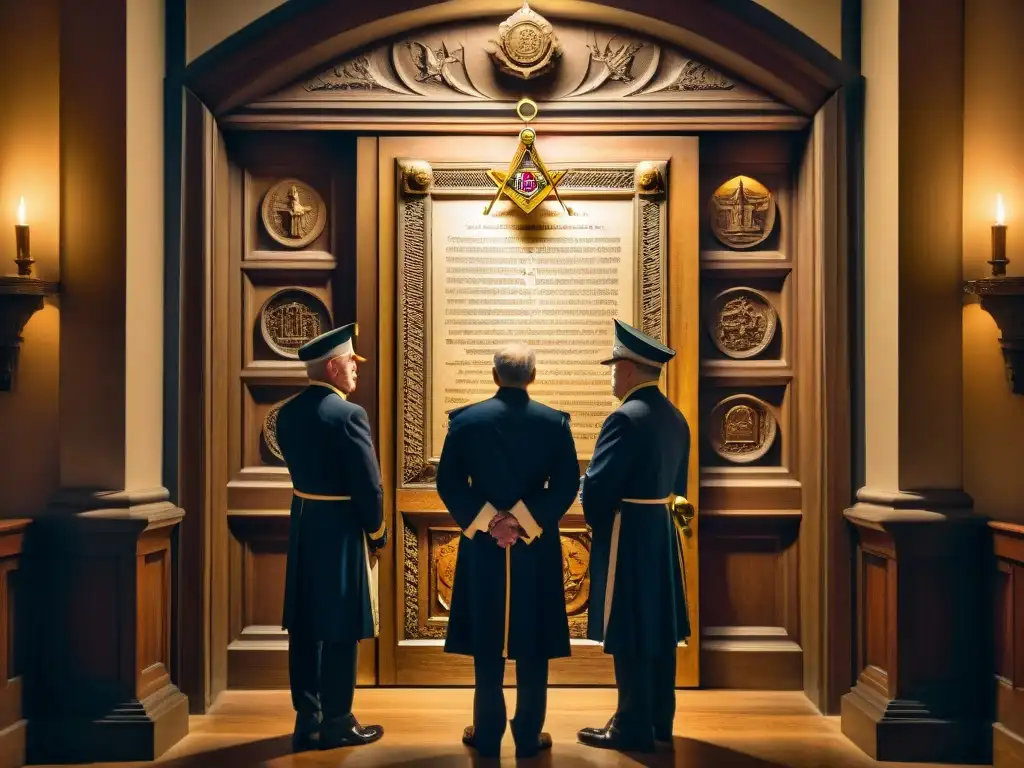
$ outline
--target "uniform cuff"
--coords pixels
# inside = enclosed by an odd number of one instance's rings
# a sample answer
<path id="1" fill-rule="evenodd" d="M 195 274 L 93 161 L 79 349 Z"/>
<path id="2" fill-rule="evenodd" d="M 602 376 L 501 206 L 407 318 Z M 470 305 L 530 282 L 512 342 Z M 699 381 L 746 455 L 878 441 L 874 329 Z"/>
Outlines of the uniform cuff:
<path id="1" fill-rule="evenodd" d="M 464 530 L 464 535 L 471 539 L 479 531 L 487 532 L 490 521 L 499 513 L 489 502 L 483 506 L 478 514 L 469 527 Z"/>
<path id="2" fill-rule="evenodd" d="M 384 537 L 386 533 L 386 521 L 382 521 L 380 526 L 376 532 L 368 534 L 370 541 L 377 541 Z"/>
<path id="3" fill-rule="evenodd" d="M 509 512 L 514 517 L 525 532 L 524 539 L 528 544 L 541 535 L 543 530 L 534 518 L 522 500 L 519 500 Z"/>

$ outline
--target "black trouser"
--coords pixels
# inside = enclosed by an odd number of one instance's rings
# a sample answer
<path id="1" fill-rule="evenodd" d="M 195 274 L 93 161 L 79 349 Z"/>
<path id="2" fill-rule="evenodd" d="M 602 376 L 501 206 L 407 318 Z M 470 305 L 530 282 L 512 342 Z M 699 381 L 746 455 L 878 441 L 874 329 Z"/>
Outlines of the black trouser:
<path id="1" fill-rule="evenodd" d="M 497 751 L 504 734 L 506 723 L 506 707 L 502 688 L 505 663 L 505 658 L 475 657 L 474 723 L 476 746 L 482 752 Z M 548 658 L 536 659 L 520 659 L 516 661 L 517 695 L 516 713 L 511 724 L 516 744 L 528 748 L 536 743 L 546 716 Z"/>
<path id="2" fill-rule="evenodd" d="M 675 712 L 675 688 L 676 656 L 674 652 L 663 656 L 643 658 L 614 655 L 614 665 L 618 695 L 618 706 L 616 714 L 619 720 L 619 728 L 624 734 L 645 740 L 652 738 L 653 728 L 671 730 Z"/>
<path id="3" fill-rule="evenodd" d="M 357 642 L 319 642 L 294 631 L 289 638 L 289 662 L 290 684 L 293 706 L 299 715 L 314 715 L 322 711 L 324 720 L 337 719 L 351 714 L 356 676 L 357 652 Z"/>

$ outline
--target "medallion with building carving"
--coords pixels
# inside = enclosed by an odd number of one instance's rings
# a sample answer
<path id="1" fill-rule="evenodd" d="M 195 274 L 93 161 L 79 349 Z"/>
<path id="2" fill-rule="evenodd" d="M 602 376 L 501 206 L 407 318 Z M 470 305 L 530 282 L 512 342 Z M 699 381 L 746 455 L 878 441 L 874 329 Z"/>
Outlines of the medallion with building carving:
<path id="1" fill-rule="evenodd" d="M 716 405 L 711 414 L 709 433 L 712 447 L 719 456 L 733 463 L 750 463 L 763 457 L 770 449 L 776 438 L 778 426 L 772 411 L 766 403 L 751 395 L 740 394 L 725 398 Z"/>
<path id="2" fill-rule="evenodd" d="M 298 288 L 286 288 L 275 293 L 266 302 L 260 312 L 260 323 L 263 339 L 271 350 L 283 357 L 297 360 L 299 347 L 331 328 L 331 318 L 329 310 L 320 298 L 308 291 Z"/>

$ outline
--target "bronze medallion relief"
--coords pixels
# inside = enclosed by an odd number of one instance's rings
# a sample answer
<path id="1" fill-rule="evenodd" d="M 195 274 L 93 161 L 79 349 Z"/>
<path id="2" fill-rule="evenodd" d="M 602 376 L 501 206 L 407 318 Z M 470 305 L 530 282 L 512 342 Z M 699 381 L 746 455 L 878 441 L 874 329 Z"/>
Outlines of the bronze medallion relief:
<path id="1" fill-rule="evenodd" d="M 535 12 L 525 2 L 519 10 L 499 25 L 497 40 L 491 40 L 489 53 L 496 67 L 503 73 L 526 81 L 546 74 L 554 68 L 562 52 L 552 24 Z"/>
<path id="2" fill-rule="evenodd" d="M 330 329 L 332 324 L 330 313 L 323 301 L 308 291 L 297 288 L 286 288 L 277 292 L 267 300 L 260 312 L 260 321 L 263 338 L 272 351 L 283 357 L 291 359 L 298 359 L 298 349 L 309 341 Z"/>
<path id="3" fill-rule="evenodd" d="M 715 191 L 709 203 L 710 228 L 717 239 L 728 247 L 738 249 L 751 248 L 765 241 L 774 229 L 776 216 L 776 206 L 774 197 L 766 187 L 753 178 L 741 175 L 728 180 Z"/>
<path id="4" fill-rule="evenodd" d="M 777 423 L 768 405 L 759 399 L 749 395 L 735 395 L 724 399 L 716 405 L 711 414 L 709 433 L 712 447 L 719 456 L 731 462 L 740 464 L 753 462 L 763 457 L 774 443 L 777 433 Z"/>
<path id="5" fill-rule="evenodd" d="M 267 232 L 274 241 L 289 248 L 303 248 L 314 242 L 324 230 L 327 217 L 327 211 L 323 199 L 311 186 L 297 179 L 286 179 L 276 183 L 265 195 L 261 209 L 262 221 Z"/>
<path id="6" fill-rule="evenodd" d="M 265 417 L 262 429 L 262 436 L 265 443 L 270 452 L 274 457 L 283 462 L 285 459 L 279 445 L 277 438 L 277 424 L 280 411 L 283 406 L 293 398 L 290 397 L 272 406 Z"/>
<path id="7" fill-rule="evenodd" d="M 735 359 L 744 359 L 754 357 L 766 349 L 774 337 L 778 323 L 777 312 L 768 297 L 754 288 L 738 287 L 722 291 L 713 298 L 709 307 L 707 327 L 714 344 L 723 354 Z"/>

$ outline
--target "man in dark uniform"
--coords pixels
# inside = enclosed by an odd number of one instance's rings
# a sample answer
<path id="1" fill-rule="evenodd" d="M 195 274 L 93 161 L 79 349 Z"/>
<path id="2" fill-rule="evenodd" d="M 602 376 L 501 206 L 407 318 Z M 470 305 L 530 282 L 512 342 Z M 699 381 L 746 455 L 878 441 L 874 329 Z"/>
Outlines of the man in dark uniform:
<path id="1" fill-rule="evenodd" d="M 287 464 L 293 484 L 283 626 L 289 631 L 289 670 L 293 705 L 297 713 L 292 746 L 298 751 L 317 747 L 324 749 L 370 743 L 380 738 L 384 731 L 380 725 L 361 726 L 352 713 L 358 640 L 378 636 L 376 551 L 387 543 L 387 529 L 384 521 L 381 479 L 365 409 L 346 400 L 356 387 L 357 363 L 365 360 L 354 351 L 355 323 L 318 336 L 298 350 L 299 359 L 305 362 L 311 385 L 280 408 L 277 424 L 277 440 Z"/>
<path id="2" fill-rule="evenodd" d="M 617 319 L 612 357 L 602 362 L 612 367 L 612 389 L 621 404 L 604 422 L 590 463 L 580 485 L 585 519 L 593 531 L 588 637 L 603 643 L 605 653 L 613 654 L 619 698 L 617 712 L 604 728 L 583 728 L 577 736 L 586 745 L 631 751 L 653 751 L 656 740 L 671 742 L 675 703 L 676 648 L 690 633 L 684 585 L 682 551 L 672 510 L 685 505 L 691 434 L 685 418 L 657 387 L 662 367 L 676 352 Z"/>
<path id="3" fill-rule="evenodd" d="M 492 376 L 499 389 L 493 398 L 451 412 L 437 475 L 437 492 L 465 536 L 460 537 L 445 652 L 474 656 L 475 684 L 473 725 L 465 729 L 462 742 L 476 749 L 481 757 L 497 757 L 507 721 L 502 686 L 506 658 L 516 660 L 517 710 L 511 724 L 517 757 L 528 758 L 551 746 L 551 736 L 541 732 L 546 713 L 546 693 L 549 659 L 570 656 L 569 631 L 564 599 L 559 521 L 573 503 L 578 487 L 579 467 L 568 415 L 531 400 L 526 389 L 536 377 L 534 353 L 526 345 L 514 345 L 495 354 Z"/>

